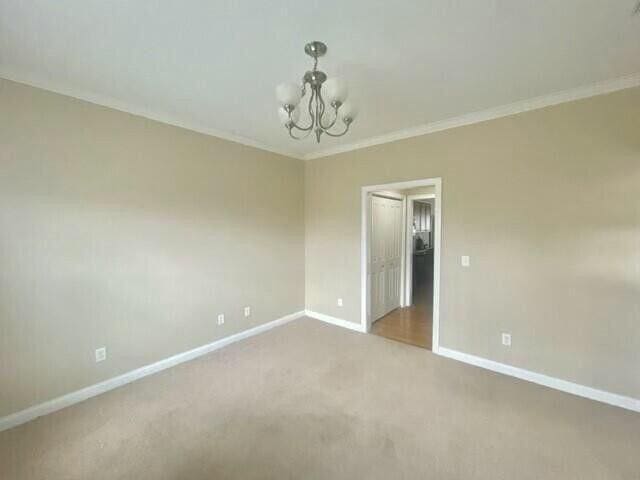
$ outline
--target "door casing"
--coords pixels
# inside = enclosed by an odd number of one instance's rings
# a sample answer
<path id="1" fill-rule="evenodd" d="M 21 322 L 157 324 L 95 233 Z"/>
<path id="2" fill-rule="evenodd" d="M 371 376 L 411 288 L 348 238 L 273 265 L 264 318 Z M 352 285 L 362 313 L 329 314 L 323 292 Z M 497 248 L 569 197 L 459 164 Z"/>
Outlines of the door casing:
<path id="1" fill-rule="evenodd" d="M 441 216 L 443 200 L 442 195 L 442 181 L 441 177 L 376 185 L 361 186 L 361 329 L 366 332 L 371 332 L 371 311 L 370 294 L 371 288 L 369 281 L 368 269 L 370 249 L 370 197 L 373 192 L 396 190 L 403 190 L 426 186 L 434 186 L 435 192 L 434 225 L 435 229 L 434 242 L 434 255 L 433 320 L 432 351 L 437 354 L 439 346 L 440 316 L 440 273 L 441 241 L 443 234 Z M 405 305 L 411 299 L 406 297 L 406 246 L 407 242 L 406 235 L 406 228 L 402 228 L 405 236 L 402 268 L 402 287 L 401 304 Z M 407 210 L 405 199 L 404 218 L 403 226 L 407 224 L 406 215 Z"/>

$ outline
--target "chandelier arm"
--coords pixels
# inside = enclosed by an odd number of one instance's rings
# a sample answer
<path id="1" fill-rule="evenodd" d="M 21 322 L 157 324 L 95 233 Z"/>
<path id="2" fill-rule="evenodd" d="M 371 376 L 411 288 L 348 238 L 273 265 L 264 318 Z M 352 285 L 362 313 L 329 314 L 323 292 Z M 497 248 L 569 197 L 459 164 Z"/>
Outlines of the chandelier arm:
<path id="1" fill-rule="evenodd" d="M 293 121 L 292 120 L 290 121 L 292 128 L 293 128 L 297 130 L 305 132 L 310 131 L 311 131 L 313 127 L 313 123 L 311 123 L 308 127 L 304 127 L 304 128 L 300 126 Z"/>
<path id="2" fill-rule="evenodd" d="M 318 87 L 316 91 L 316 99 L 315 106 L 316 120 L 317 126 L 321 128 L 321 120 L 323 109 L 324 102 L 323 101 L 320 92 L 320 88 Z"/>
<path id="3" fill-rule="evenodd" d="M 351 122 L 347 123 L 345 129 L 341 133 L 335 134 L 325 130 L 325 133 L 330 136 L 333 137 L 340 137 L 346 134 L 349 130 L 349 129 Z"/>
<path id="4" fill-rule="evenodd" d="M 338 118 L 338 111 L 339 107 L 337 106 L 333 106 L 334 111 L 334 115 L 333 119 L 330 124 L 326 126 L 321 122 L 321 127 L 326 131 L 330 129 L 335 125 Z"/>
<path id="5" fill-rule="evenodd" d="M 309 109 L 310 119 L 311 117 L 310 123 L 308 127 L 302 127 L 297 124 L 292 120 L 290 120 L 294 128 L 301 131 L 305 131 L 309 132 L 313 129 L 314 125 L 315 124 L 311 106 L 312 106 L 312 102 L 314 97 L 314 92 L 312 89 L 312 93 L 309 102 L 308 111 Z M 306 136 L 305 137 L 301 137 L 301 138 L 305 138 Z M 290 113 L 290 117 L 291 119 L 291 115 Z"/>
<path id="6" fill-rule="evenodd" d="M 312 92 L 312 93 L 309 100 L 308 106 L 308 110 L 311 120 L 311 124 L 309 128 L 309 130 L 313 129 L 313 128 L 316 124 L 315 120 L 316 122 L 315 116 L 313 110 L 313 101 L 316 95 L 316 92 L 314 88 L 311 88 Z"/>
<path id="7" fill-rule="evenodd" d="M 304 130 L 305 132 L 307 132 L 300 136 L 295 136 L 293 133 L 293 128 L 288 128 L 288 130 L 290 137 L 296 140 L 301 140 L 306 138 L 311 133 L 311 129 Z M 297 128 L 299 129 L 297 130 L 303 130 L 301 129 Z"/>
<path id="8" fill-rule="evenodd" d="M 323 102 L 321 97 L 320 90 L 321 85 L 314 85 L 315 97 L 315 109 L 314 113 L 316 126 L 314 130 L 316 140 L 319 144 L 321 136 L 324 131 L 321 125 L 321 119 Z"/>
<path id="9" fill-rule="evenodd" d="M 322 130 L 326 130 L 322 122 L 323 116 L 324 118 L 325 108 L 326 106 L 323 98 L 322 97 L 320 89 L 319 88 L 318 95 L 319 99 L 318 120 L 318 125 Z"/>
<path id="10" fill-rule="evenodd" d="M 318 94 L 320 106 L 320 121 L 324 115 L 326 106 L 323 98 L 322 97 L 320 88 L 319 87 Z"/>

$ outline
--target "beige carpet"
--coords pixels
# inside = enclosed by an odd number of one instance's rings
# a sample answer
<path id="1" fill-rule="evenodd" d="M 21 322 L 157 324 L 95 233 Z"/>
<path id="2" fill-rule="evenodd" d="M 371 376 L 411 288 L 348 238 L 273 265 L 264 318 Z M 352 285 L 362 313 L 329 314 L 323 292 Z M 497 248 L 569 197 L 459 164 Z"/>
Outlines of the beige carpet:
<path id="1" fill-rule="evenodd" d="M 300 320 L 19 427 L 0 433 L 0 479 L 13 479 L 145 479 L 466 479 L 508 480 L 521 479 L 640 479 L 640 414 L 611 407 L 482 370 L 436 356 L 426 350 L 304 319 Z"/>

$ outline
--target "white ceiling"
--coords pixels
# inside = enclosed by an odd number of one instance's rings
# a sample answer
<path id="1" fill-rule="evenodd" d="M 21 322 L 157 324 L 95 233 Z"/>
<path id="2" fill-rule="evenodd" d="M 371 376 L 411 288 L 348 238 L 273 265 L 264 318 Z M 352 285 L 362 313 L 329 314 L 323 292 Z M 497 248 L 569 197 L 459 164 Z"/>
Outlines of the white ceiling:
<path id="1" fill-rule="evenodd" d="M 300 157 L 314 155 L 326 149 L 365 141 L 371 138 L 494 107 L 640 72 L 640 15 L 632 15 L 636 0 L 306 0 L 223 0 L 154 1 L 148 0 L 0 0 L 0 75 L 132 112 Z M 290 139 L 278 121 L 274 88 L 279 82 L 298 80 L 311 62 L 303 52 L 305 42 L 318 39 L 327 43 L 329 50 L 319 66 L 330 75 L 342 75 L 349 83 L 352 100 L 359 105 L 360 114 L 348 135 L 339 139 L 324 138 L 319 146 L 310 137 L 301 143 Z"/>

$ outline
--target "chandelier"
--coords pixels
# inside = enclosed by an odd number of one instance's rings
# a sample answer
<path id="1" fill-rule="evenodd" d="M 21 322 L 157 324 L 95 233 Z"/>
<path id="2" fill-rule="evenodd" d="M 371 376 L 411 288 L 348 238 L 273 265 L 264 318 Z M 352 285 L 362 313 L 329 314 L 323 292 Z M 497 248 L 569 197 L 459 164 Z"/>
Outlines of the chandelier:
<path id="1" fill-rule="evenodd" d="M 280 119 L 292 138 L 297 140 L 305 138 L 312 132 L 314 133 L 318 144 L 323 133 L 333 137 L 339 137 L 346 134 L 357 113 L 355 109 L 349 102 L 345 102 L 347 95 L 347 86 L 340 78 L 328 78 L 325 73 L 317 69 L 318 59 L 326 53 L 328 47 L 323 43 L 316 40 L 305 45 L 305 53 L 314 59 L 313 69 L 304 74 L 301 85 L 294 83 L 282 83 L 276 89 L 276 94 L 281 106 L 278 111 Z M 310 92 L 308 103 L 308 111 L 309 117 L 302 126 L 299 122 L 301 106 L 299 105 L 307 93 L 307 87 Z M 342 129 L 335 128 L 339 118 L 343 124 Z M 331 113 L 326 112 L 331 109 Z"/>

